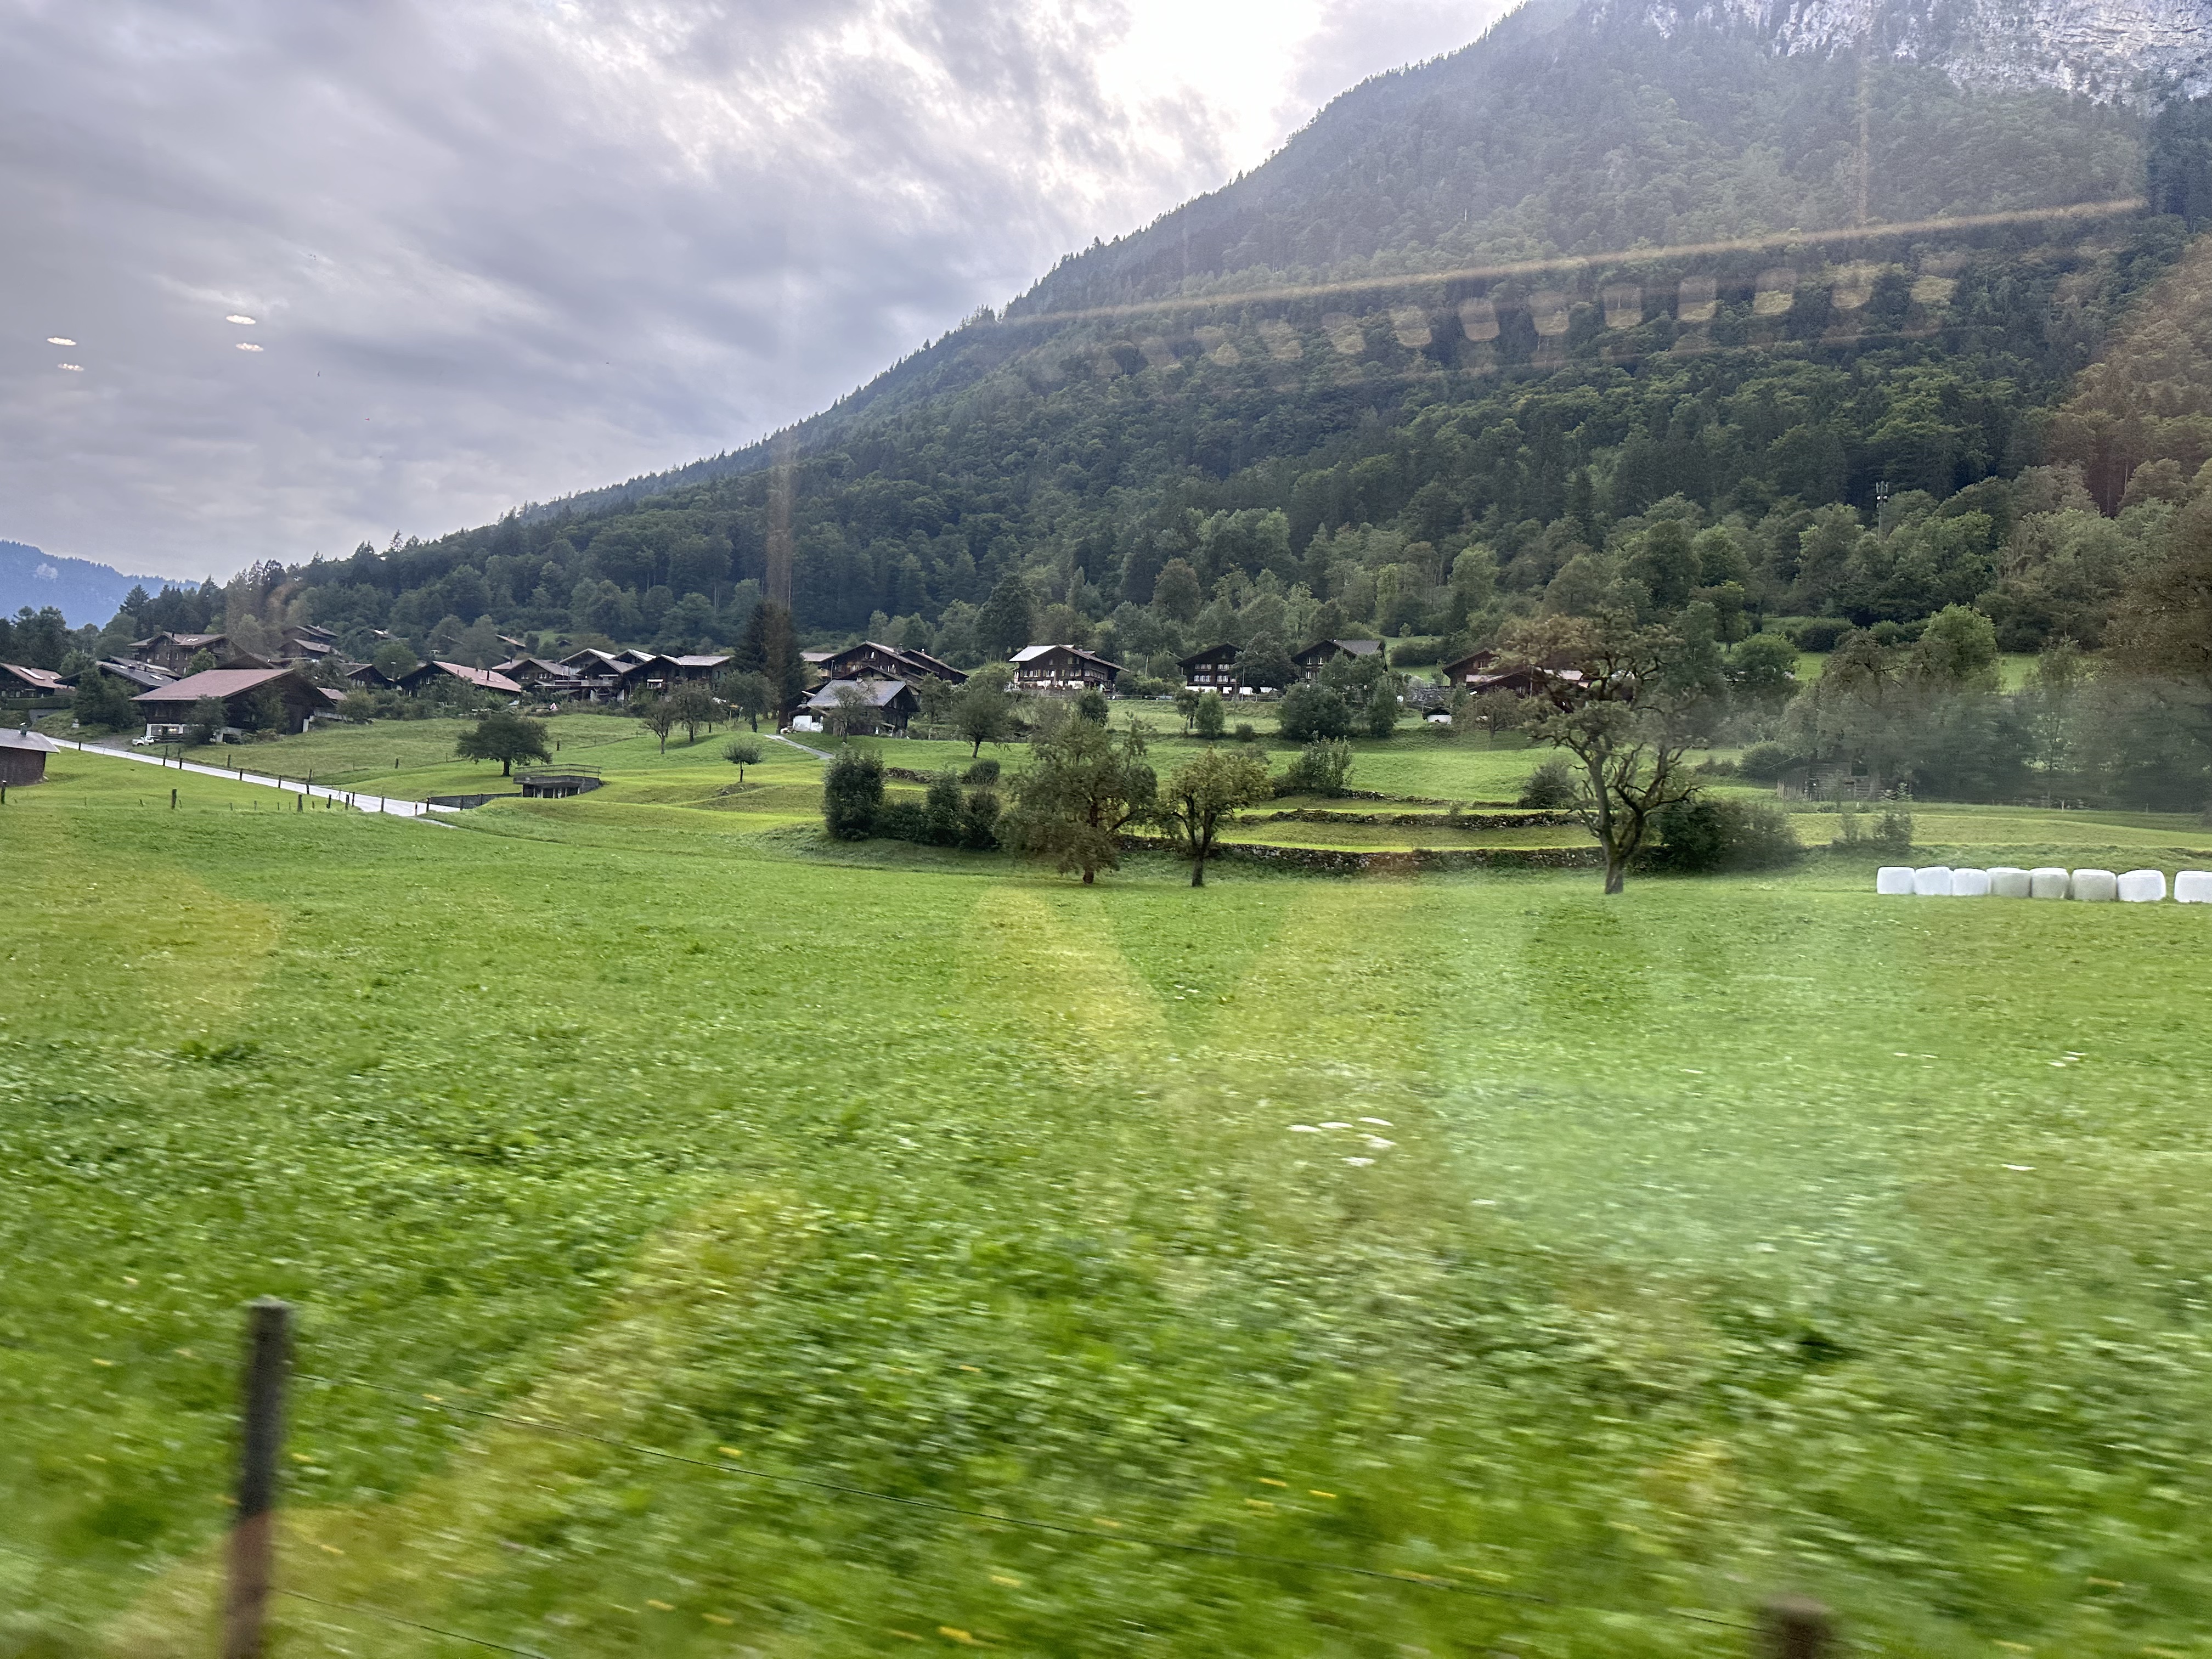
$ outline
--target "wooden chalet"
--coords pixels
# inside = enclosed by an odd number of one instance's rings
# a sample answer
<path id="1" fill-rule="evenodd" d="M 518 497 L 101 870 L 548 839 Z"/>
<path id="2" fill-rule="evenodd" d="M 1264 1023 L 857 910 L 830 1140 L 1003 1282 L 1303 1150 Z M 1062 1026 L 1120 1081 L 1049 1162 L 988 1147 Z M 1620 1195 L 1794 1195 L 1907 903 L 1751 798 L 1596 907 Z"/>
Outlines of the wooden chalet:
<path id="1" fill-rule="evenodd" d="M 368 690 L 396 690 L 398 683 L 372 664 L 358 664 L 346 667 L 342 677 L 354 688 Z"/>
<path id="2" fill-rule="evenodd" d="M 16 697 L 52 696 L 62 694 L 69 689 L 67 684 L 55 672 L 15 665 L 0 664 L 0 695 Z"/>
<path id="3" fill-rule="evenodd" d="M 337 636 L 333 631 L 313 624 L 296 623 L 284 627 L 281 635 L 283 654 L 294 663 L 307 665 L 322 661 L 335 661 L 337 658 Z"/>
<path id="4" fill-rule="evenodd" d="M 43 735 L 26 729 L 16 731 L 0 730 L 0 786 L 26 787 L 44 781 L 46 756 L 58 747 Z"/>
<path id="5" fill-rule="evenodd" d="M 834 678 L 814 691 L 801 706 L 801 710 L 825 726 L 844 716 L 849 693 L 856 692 L 869 704 L 867 714 L 874 729 L 902 735 L 920 707 L 918 696 L 905 680 L 895 678 L 871 679 Z"/>
<path id="6" fill-rule="evenodd" d="M 830 680 L 866 678 L 896 678 L 912 683 L 923 678 L 940 678 L 956 685 L 965 682 L 967 674 L 923 653 L 865 640 L 836 653 L 815 653 L 820 659 L 815 663 Z"/>
<path id="7" fill-rule="evenodd" d="M 525 655 L 495 665 L 490 672 L 502 675 L 523 688 L 526 693 L 543 697 L 580 695 L 583 689 L 580 678 L 562 664 Z"/>
<path id="8" fill-rule="evenodd" d="M 1446 685 L 1475 690 L 1478 678 L 1491 673 L 1499 656 L 1495 650 L 1484 648 L 1443 665 L 1440 671 Z"/>
<path id="9" fill-rule="evenodd" d="M 1501 668 L 1499 653 L 1485 648 L 1443 666 L 1447 685 L 1476 695 L 1498 690 L 1522 698 L 1546 694 L 1555 683 L 1577 684 L 1583 678 L 1581 671 L 1562 666 L 1547 666 L 1525 664 Z"/>
<path id="10" fill-rule="evenodd" d="M 1062 644 L 1026 647 L 1012 654 L 1016 685 L 1023 690 L 1049 692 L 1076 691 L 1094 688 L 1111 691 L 1122 668 L 1091 652 Z"/>
<path id="11" fill-rule="evenodd" d="M 1181 659 L 1178 665 L 1187 686 L 1194 690 L 1226 691 L 1237 686 L 1240 678 L 1236 666 L 1239 653 L 1237 646 L 1223 643 Z"/>
<path id="12" fill-rule="evenodd" d="M 191 721 L 193 708 L 204 697 L 222 702 L 228 727 L 242 728 L 251 702 L 266 690 L 273 690 L 285 707 L 287 732 L 298 732 L 313 716 L 331 713 L 333 706 L 322 688 L 313 684 L 295 669 L 264 668 L 258 669 L 216 669 L 185 677 L 131 699 L 145 718 L 147 738 L 180 736 Z"/>
<path id="13" fill-rule="evenodd" d="M 1325 639 L 1312 643 L 1292 654 L 1292 661 L 1304 681 L 1315 681 L 1324 666 L 1340 657 L 1364 657 L 1376 655 L 1383 650 L 1382 641 L 1376 640 Z"/>
<path id="14" fill-rule="evenodd" d="M 180 676 L 188 671 L 192 659 L 204 651 L 214 655 L 220 665 L 231 665 L 230 641 L 225 634 L 182 634 L 163 631 L 142 641 L 132 642 L 125 648 L 133 659 L 155 664 Z M 250 665 L 266 666 L 258 661 Z"/>
<path id="15" fill-rule="evenodd" d="M 125 681 L 134 688 L 134 691 L 151 690 L 173 682 L 179 677 L 152 663 L 118 659 L 104 659 L 94 665 L 97 670 Z"/>
<path id="16" fill-rule="evenodd" d="M 410 694 L 419 693 L 441 678 L 449 678 L 498 695 L 517 696 L 523 694 L 523 688 L 513 680 L 498 672 L 444 661 L 424 663 L 398 678 L 398 688 Z"/>

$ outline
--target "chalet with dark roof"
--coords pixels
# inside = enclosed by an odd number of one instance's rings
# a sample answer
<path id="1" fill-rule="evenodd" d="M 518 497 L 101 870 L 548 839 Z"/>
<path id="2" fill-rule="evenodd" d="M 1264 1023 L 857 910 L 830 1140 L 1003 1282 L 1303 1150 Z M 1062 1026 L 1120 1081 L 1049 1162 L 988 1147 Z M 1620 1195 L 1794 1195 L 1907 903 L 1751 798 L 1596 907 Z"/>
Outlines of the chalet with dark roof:
<path id="1" fill-rule="evenodd" d="M 1239 653 L 1237 646 L 1223 643 L 1180 659 L 1178 665 L 1186 684 L 1193 690 L 1225 691 L 1235 688 L 1240 681 L 1237 666 Z"/>
<path id="2" fill-rule="evenodd" d="M 921 679 L 940 678 L 954 684 L 964 683 L 967 675 L 922 652 L 864 641 L 842 650 L 820 655 L 815 663 L 830 679 L 896 678 L 912 683 Z"/>
<path id="3" fill-rule="evenodd" d="M 1360 658 L 1376 655 L 1383 650 L 1382 642 L 1376 640 L 1325 639 L 1310 644 L 1292 654 L 1292 661 L 1303 680 L 1310 682 L 1316 679 L 1322 669 L 1331 662 L 1343 657 Z"/>
<path id="4" fill-rule="evenodd" d="M 1111 690 L 1122 667 L 1091 652 L 1064 645 L 1041 645 L 1024 647 L 1012 655 L 1016 686 L 1026 690 L 1051 692 L 1079 691 L 1088 689 Z"/>

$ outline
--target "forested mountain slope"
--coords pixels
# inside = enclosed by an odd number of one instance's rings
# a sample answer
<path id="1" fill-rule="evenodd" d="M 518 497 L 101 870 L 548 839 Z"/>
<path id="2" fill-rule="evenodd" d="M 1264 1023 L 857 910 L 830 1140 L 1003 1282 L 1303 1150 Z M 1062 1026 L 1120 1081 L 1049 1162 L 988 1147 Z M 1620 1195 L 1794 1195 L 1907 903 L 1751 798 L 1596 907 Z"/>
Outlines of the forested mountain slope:
<path id="1" fill-rule="evenodd" d="M 2082 99 L 2051 85 L 1978 86 L 1954 64 L 1789 46 L 1773 18 L 1537 2 L 1460 54 L 1368 82 L 1336 101 L 1263 167 L 1132 236 L 1070 258 L 1000 316 L 980 317 L 781 441 L 428 542 L 249 577 L 228 605 L 297 611 L 356 635 L 381 626 L 461 655 L 496 652 L 495 634 L 540 629 L 685 647 L 732 641 L 787 546 L 792 605 L 810 635 L 884 632 L 959 659 L 999 650 L 1017 635 L 1090 641 L 1153 665 L 1203 635 L 1299 635 L 1322 627 L 1478 633 L 1513 611 L 1589 604 L 1624 578 L 1652 515 L 1691 520 L 1730 623 L 1761 611 L 1904 623 L 2002 586 L 2019 521 L 2082 498 L 2051 412 L 2182 250 L 2212 177 L 2202 109 L 2176 98 Z M 2100 476 L 2100 507 L 2132 512 L 2126 455 Z M 2014 606 L 2012 644 L 2036 642 L 2033 607 Z"/>

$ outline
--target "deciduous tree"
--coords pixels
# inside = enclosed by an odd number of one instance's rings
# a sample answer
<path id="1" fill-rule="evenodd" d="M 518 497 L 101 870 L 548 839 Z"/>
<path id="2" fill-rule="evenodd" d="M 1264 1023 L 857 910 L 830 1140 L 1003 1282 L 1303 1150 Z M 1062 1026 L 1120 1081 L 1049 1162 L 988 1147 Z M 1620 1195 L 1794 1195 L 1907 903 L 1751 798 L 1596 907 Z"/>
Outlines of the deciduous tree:
<path id="1" fill-rule="evenodd" d="M 1704 737 L 1722 707 L 1724 688 L 1718 651 L 1709 630 L 1644 625 L 1618 611 L 1594 617 L 1547 617 L 1523 623 L 1504 641 L 1504 666 L 1540 675 L 1547 711 L 1534 722 L 1531 734 L 1574 755 L 1581 770 L 1574 810 L 1600 843 L 1605 856 L 1604 891 L 1621 892 L 1627 866 L 1644 844 L 1656 813 L 1688 798 L 1697 786 L 1683 757 Z"/>
<path id="2" fill-rule="evenodd" d="M 1213 855 L 1218 833 L 1243 807 L 1272 798 L 1273 785 L 1264 758 L 1255 750 L 1240 746 L 1233 749 L 1211 749 L 1194 757 L 1170 778 L 1162 792 L 1154 817 L 1170 831 L 1192 864 L 1191 886 L 1203 886 L 1206 861 Z"/>
<path id="3" fill-rule="evenodd" d="M 1091 884 L 1098 870 L 1119 867 L 1118 835 L 1129 822 L 1152 810 L 1157 793 L 1157 776 L 1141 756 L 1141 739 L 1115 736 L 1102 725 L 1082 718 L 1069 718 L 1033 747 L 1031 765 L 1012 781 L 1013 805 L 1000 821 L 998 834 L 1012 848 L 1027 856 L 1051 859 L 1061 872 L 1080 872 L 1084 884 Z"/>
<path id="4" fill-rule="evenodd" d="M 744 781 L 745 768 L 760 763 L 765 757 L 765 743 L 760 737 L 748 734 L 735 738 L 724 747 L 723 753 L 724 758 L 738 768 L 740 784 Z"/>
<path id="5" fill-rule="evenodd" d="M 748 721 L 751 730 L 758 732 L 761 717 L 776 712 L 775 694 L 766 675 L 757 670 L 743 670 L 724 674 L 717 687 L 723 702 Z"/>
<path id="6" fill-rule="evenodd" d="M 501 709 L 485 714 L 473 728 L 461 733 L 456 743 L 455 753 L 463 759 L 500 761 L 503 776 L 511 775 L 514 763 L 518 760 L 548 762 L 552 758 L 544 723 Z"/>
<path id="7" fill-rule="evenodd" d="M 672 706 L 670 699 L 648 691 L 633 698 L 630 707 L 632 716 L 659 738 L 660 752 L 665 753 L 668 737 L 680 720 L 680 714 Z"/>

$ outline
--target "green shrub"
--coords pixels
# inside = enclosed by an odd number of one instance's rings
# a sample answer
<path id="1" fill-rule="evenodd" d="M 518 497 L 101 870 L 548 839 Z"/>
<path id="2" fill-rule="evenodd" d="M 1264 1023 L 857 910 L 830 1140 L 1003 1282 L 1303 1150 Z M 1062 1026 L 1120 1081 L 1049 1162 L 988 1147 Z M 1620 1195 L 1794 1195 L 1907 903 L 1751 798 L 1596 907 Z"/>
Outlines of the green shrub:
<path id="1" fill-rule="evenodd" d="M 1564 756 L 1555 756 L 1539 765 L 1524 781 L 1516 804 L 1522 808 L 1534 810 L 1558 810 L 1573 806 L 1578 793 L 1578 779 L 1572 765 Z"/>
<path id="2" fill-rule="evenodd" d="M 884 768 L 880 758 L 873 753 L 848 747 L 840 750 L 826 769 L 823 787 L 823 814 L 827 830 L 834 838 L 858 841 L 875 833 L 878 814 L 884 810 Z"/>
<path id="3" fill-rule="evenodd" d="M 963 774 L 963 781 L 968 785 L 981 788 L 988 788 L 996 784 L 1001 775 L 1001 763 L 996 758 L 984 757 L 974 761 Z"/>
<path id="4" fill-rule="evenodd" d="M 1342 696 L 1332 688 L 1309 683 L 1291 688 L 1282 699 L 1279 713 L 1279 732 L 1286 741 L 1304 744 L 1320 740 L 1347 738 L 1352 729 L 1352 712 Z"/>
<path id="5" fill-rule="evenodd" d="M 1257 729 L 1249 722 L 1239 722 L 1233 727 L 1232 735 L 1237 742 L 1247 744 L 1255 743 L 1258 739 Z"/>
<path id="6" fill-rule="evenodd" d="M 1914 825 L 1911 815 L 1901 810 L 1891 809 L 1884 811 L 1867 841 L 1871 847 L 1886 853 L 1905 854 L 1911 851 L 1913 844 Z"/>
<path id="7" fill-rule="evenodd" d="M 1413 666 L 1434 665 L 1440 660 L 1441 641 L 1407 640 L 1389 648 L 1389 662 L 1391 666 Z"/>
<path id="8" fill-rule="evenodd" d="M 972 850 L 992 850 L 998 848 L 997 825 L 1001 810 L 1000 797 L 988 788 L 970 789 L 964 802 L 960 827 L 960 845 Z"/>
<path id="9" fill-rule="evenodd" d="M 1824 653 L 1832 650 L 1844 635 L 1853 631 L 1853 624 L 1844 618 L 1818 617 L 1798 623 L 1786 628 L 1785 634 L 1800 650 Z"/>
<path id="10" fill-rule="evenodd" d="M 1702 793 L 1661 811 L 1655 823 L 1659 844 L 1648 854 L 1644 862 L 1656 868 L 1686 873 L 1771 868 L 1794 862 L 1804 854 L 1788 818 L 1772 801 Z"/>
<path id="11" fill-rule="evenodd" d="M 1285 793 L 1336 795 L 1342 793 L 1355 757 L 1350 744 L 1341 739 L 1310 742 L 1291 762 L 1284 777 Z"/>
<path id="12" fill-rule="evenodd" d="M 960 843 L 963 809 L 963 800 L 959 781 L 949 772 L 938 775 L 930 784 L 924 805 L 925 838 L 929 845 L 954 846 Z"/>
<path id="13" fill-rule="evenodd" d="M 1796 758 L 1785 745 L 1772 742 L 1763 742 L 1753 745 L 1745 750 L 1737 766 L 1740 775 L 1750 781 L 1769 783 L 1776 782 L 1784 772 L 1796 763 Z"/>

